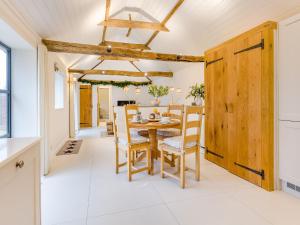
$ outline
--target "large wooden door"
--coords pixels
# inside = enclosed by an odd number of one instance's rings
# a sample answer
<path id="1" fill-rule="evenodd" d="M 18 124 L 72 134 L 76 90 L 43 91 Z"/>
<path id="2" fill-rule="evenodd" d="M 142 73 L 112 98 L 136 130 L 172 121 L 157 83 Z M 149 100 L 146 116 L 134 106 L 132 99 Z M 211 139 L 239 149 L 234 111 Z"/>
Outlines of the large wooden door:
<path id="1" fill-rule="evenodd" d="M 205 130 L 206 160 L 207 159 L 227 169 L 233 173 L 249 181 L 270 191 L 274 189 L 274 64 L 273 60 L 274 56 L 274 31 L 276 24 L 271 22 L 267 22 L 206 52 L 205 85 L 206 89 L 205 110 L 206 115 Z"/>
<path id="2" fill-rule="evenodd" d="M 232 140 L 229 141 L 232 154 L 229 162 L 232 166 L 228 167 L 236 174 L 259 186 L 261 186 L 263 176 L 262 163 L 262 70 L 262 60 L 263 42 L 262 33 L 260 32 L 235 42 L 233 55 L 235 67 L 231 74 L 231 79 L 234 79 L 236 87 L 234 91 L 229 93 L 235 98 L 233 106 L 234 110 L 232 116 L 234 117 L 230 125 L 236 131 L 233 135 L 228 137 Z"/>
<path id="3" fill-rule="evenodd" d="M 207 54 L 206 57 L 205 83 L 206 89 L 206 106 L 205 111 L 206 115 L 205 124 L 205 143 L 206 151 L 205 158 L 225 168 L 227 167 L 226 163 L 227 151 L 227 117 L 226 113 L 227 83 L 223 53 L 224 49 L 219 49 L 215 51 Z"/>
<path id="4" fill-rule="evenodd" d="M 81 85 L 80 88 L 80 127 L 92 127 L 92 92 L 91 85 Z"/>

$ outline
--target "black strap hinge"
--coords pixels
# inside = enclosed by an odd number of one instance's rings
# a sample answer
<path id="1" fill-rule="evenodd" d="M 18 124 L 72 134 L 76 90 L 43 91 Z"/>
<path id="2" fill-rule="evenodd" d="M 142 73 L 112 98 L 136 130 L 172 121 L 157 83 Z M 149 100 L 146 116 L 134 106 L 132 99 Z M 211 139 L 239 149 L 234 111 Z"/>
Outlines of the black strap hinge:
<path id="1" fill-rule="evenodd" d="M 240 164 L 236 162 L 234 163 L 237 167 L 238 166 L 251 172 L 260 176 L 261 176 L 261 177 L 264 181 L 265 177 L 265 173 L 264 170 L 259 171 L 248 167 Z"/>
<path id="2" fill-rule="evenodd" d="M 234 53 L 234 55 L 235 55 L 248 51 L 258 48 L 261 48 L 263 50 L 265 46 L 264 41 L 264 39 L 262 39 L 260 43 L 255 45 L 241 50 Z"/>
<path id="3" fill-rule="evenodd" d="M 207 148 L 205 148 L 206 152 L 206 154 L 210 154 L 220 158 L 224 159 L 224 156 L 223 156 L 212 151 Z"/>
<path id="4" fill-rule="evenodd" d="M 207 60 L 206 62 L 206 67 L 208 67 L 208 66 L 217 62 L 223 60 L 223 57 L 215 60 L 213 60 L 208 62 Z"/>

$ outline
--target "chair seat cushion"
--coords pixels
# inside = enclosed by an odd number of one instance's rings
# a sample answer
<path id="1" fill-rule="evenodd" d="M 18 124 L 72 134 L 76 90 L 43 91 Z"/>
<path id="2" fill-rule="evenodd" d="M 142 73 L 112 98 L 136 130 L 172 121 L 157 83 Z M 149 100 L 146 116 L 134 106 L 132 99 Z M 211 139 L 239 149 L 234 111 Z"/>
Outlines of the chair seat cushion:
<path id="1" fill-rule="evenodd" d="M 138 134 L 139 129 L 133 128 L 131 128 L 130 131 L 131 136 L 137 136 Z"/>
<path id="2" fill-rule="evenodd" d="M 179 149 L 181 149 L 181 147 L 183 143 L 183 137 L 181 136 L 177 136 L 173 137 L 164 139 L 163 143 L 172 147 Z M 191 142 L 187 143 L 185 147 L 188 148 L 189 148 L 193 147 L 197 145 L 197 142 Z"/>
<path id="3" fill-rule="evenodd" d="M 148 139 L 144 137 L 137 135 L 131 135 L 131 144 L 139 144 L 148 142 Z M 127 136 L 124 134 L 119 134 L 118 141 L 118 143 L 124 146 L 127 146 L 128 145 Z"/>
<path id="4" fill-rule="evenodd" d="M 159 129 L 157 132 L 157 134 L 161 136 L 168 137 L 180 136 L 181 134 L 180 135 L 180 130 L 178 129 L 172 128 L 169 128 L 165 129 Z"/>

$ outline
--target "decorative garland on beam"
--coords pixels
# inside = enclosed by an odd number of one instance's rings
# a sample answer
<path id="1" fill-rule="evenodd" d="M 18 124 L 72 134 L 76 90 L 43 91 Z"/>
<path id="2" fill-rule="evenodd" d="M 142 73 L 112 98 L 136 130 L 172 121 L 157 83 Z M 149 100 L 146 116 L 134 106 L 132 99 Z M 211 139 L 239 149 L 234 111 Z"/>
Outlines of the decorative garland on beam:
<path id="1" fill-rule="evenodd" d="M 151 81 L 143 82 L 125 81 L 111 81 L 95 80 L 79 79 L 78 82 L 91 84 L 92 85 L 110 85 L 115 86 L 119 88 L 123 88 L 129 86 L 134 86 L 138 87 L 139 86 L 147 86 L 152 84 L 152 82 Z"/>

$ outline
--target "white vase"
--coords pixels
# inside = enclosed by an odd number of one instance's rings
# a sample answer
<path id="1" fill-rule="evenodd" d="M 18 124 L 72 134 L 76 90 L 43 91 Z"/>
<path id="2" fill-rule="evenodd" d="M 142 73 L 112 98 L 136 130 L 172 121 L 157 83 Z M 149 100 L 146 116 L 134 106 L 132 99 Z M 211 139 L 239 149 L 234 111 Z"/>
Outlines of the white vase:
<path id="1" fill-rule="evenodd" d="M 150 103 L 154 106 L 159 106 L 160 102 L 160 99 L 158 98 L 156 98 Z"/>
<path id="2" fill-rule="evenodd" d="M 203 101 L 201 97 L 197 97 L 195 100 L 195 105 L 200 106 L 202 106 L 203 102 Z"/>

